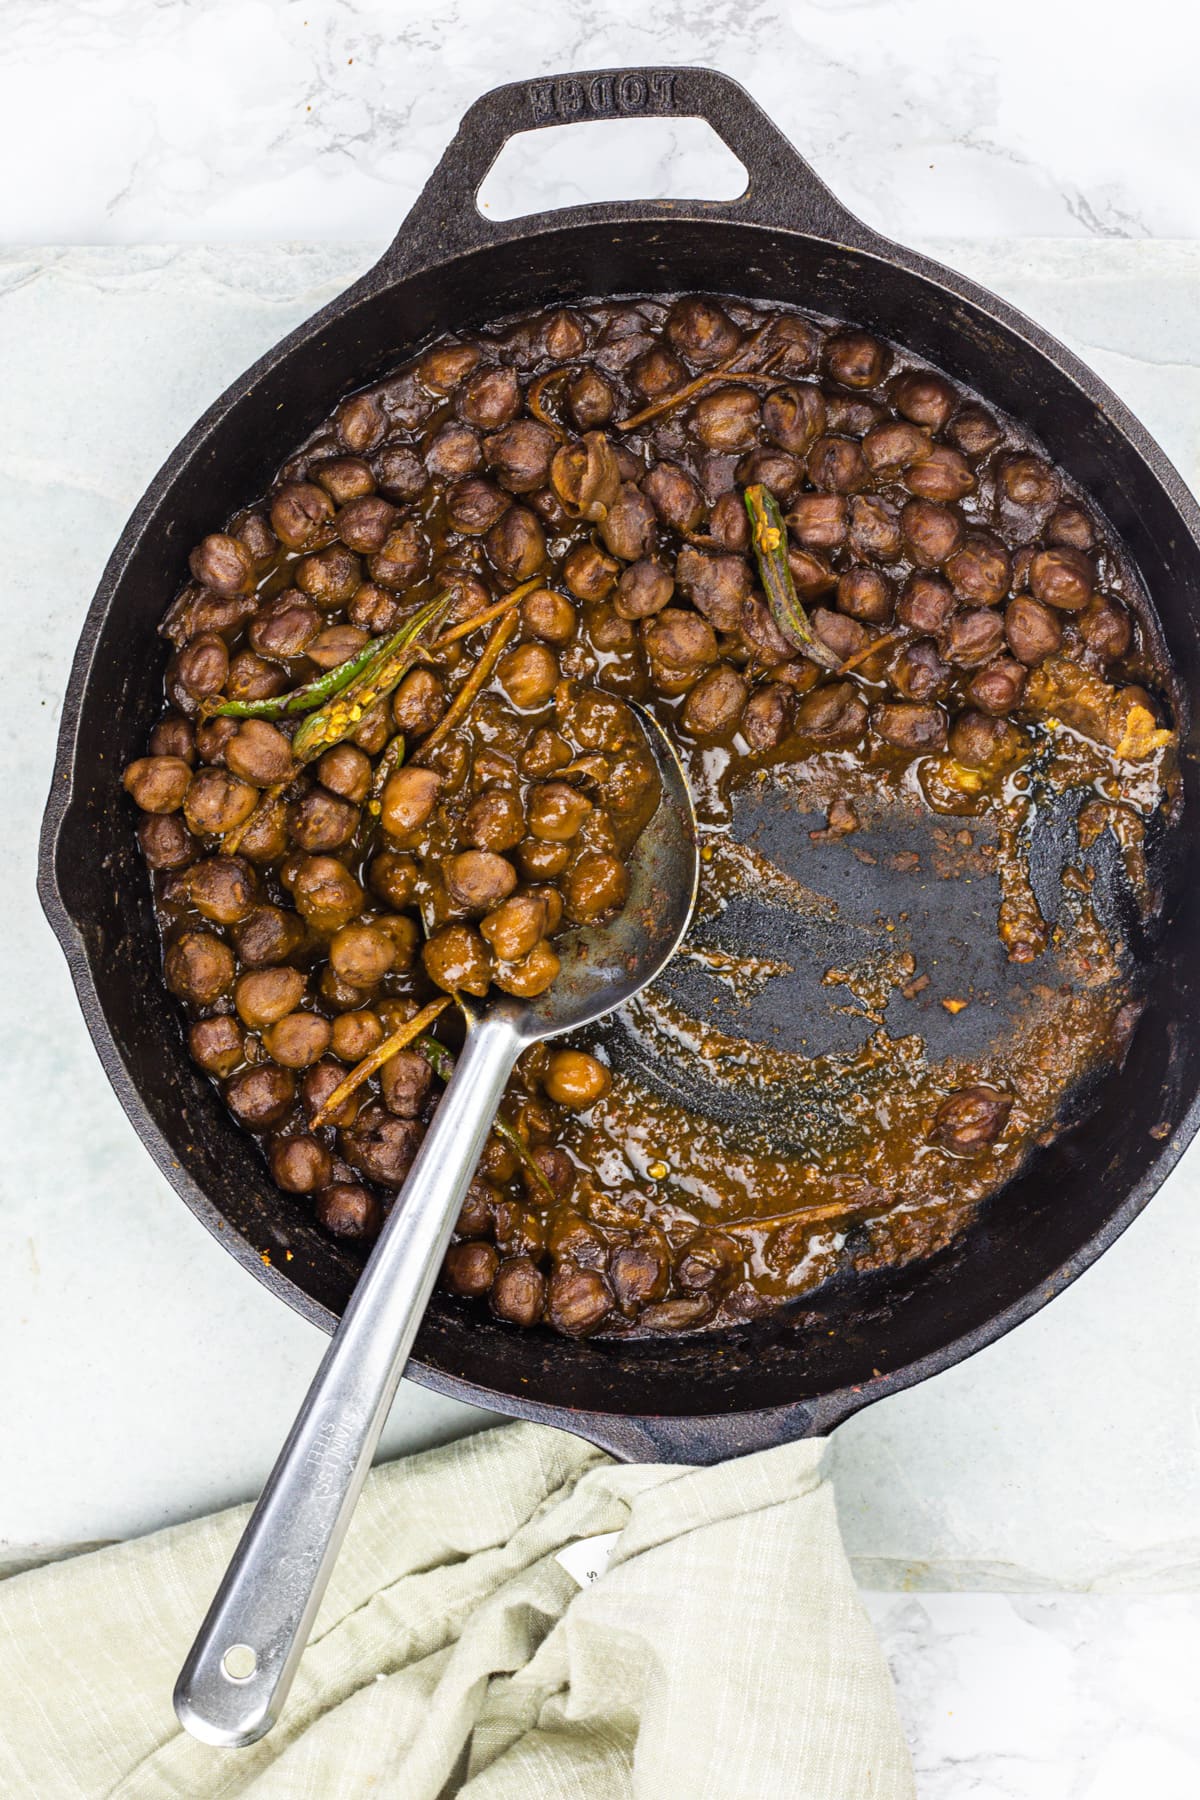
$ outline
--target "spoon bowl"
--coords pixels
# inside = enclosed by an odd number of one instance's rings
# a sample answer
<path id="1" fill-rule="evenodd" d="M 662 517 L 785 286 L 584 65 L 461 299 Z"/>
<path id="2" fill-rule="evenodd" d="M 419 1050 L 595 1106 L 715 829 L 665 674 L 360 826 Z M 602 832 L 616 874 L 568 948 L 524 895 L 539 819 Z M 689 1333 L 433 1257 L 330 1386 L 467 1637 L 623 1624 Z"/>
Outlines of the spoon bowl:
<path id="1" fill-rule="evenodd" d="M 465 1007 L 467 1039 L 417 1155 L 178 1678 L 174 1710 L 186 1729 L 205 1742 L 231 1748 L 255 1742 L 271 1728 L 287 1695 L 495 1113 L 517 1058 L 530 1044 L 590 1024 L 632 998 L 661 972 L 687 933 L 700 877 L 697 823 L 683 768 L 660 724 L 641 707 L 628 703 L 641 724 L 660 779 L 659 803 L 630 854 L 628 899 L 619 915 L 605 925 L 580 927 L 555 941 L 562 967 L 552 987 L 531 1001 L 507 997 L 480 1009 Z"/>
<path id="2" fill-rule="evenodd" d="M 634 702 L 625 702 L 641 724 L 659 776 L 660 796 L 657 809 L 637 840 L 629 864 L 629 893 L 621 913 L 602 925 L 580 927 L 554 940 L 563 967 L 552 986 L 532 1001 L 510 1003 L 512 1016 L 528 1042 L 587 1026 L 630 999 L 657 977 L 680 945 L 690 924 L 699 882 L 698 826 L 683 766 L 662 727 L 652 715 Z M 502 1001 L 489 1007 L 489 1013 L 504 1012 L 510 1004 Z"/>

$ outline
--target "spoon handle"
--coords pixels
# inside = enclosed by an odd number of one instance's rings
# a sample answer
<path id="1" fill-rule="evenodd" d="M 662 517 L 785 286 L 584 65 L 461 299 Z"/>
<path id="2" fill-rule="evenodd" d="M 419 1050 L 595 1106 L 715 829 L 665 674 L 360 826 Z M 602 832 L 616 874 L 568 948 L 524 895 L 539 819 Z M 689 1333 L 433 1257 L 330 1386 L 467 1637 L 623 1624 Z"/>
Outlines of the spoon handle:
<path id="1" fill-rule="evenodd" d="M 205 1742 L 230 1748 L 253 1743 L 272 1727 L 285 1700 L 368 1469 L 460 1209 L 513 1064 L 525 1043 L 514 1008 L 501 1004 L 469 1027 L 466 1042 L 403 1190 L 366 1266 L 179 1676 L 174 1695 L 176 1715 L 187 1730 Z"/>

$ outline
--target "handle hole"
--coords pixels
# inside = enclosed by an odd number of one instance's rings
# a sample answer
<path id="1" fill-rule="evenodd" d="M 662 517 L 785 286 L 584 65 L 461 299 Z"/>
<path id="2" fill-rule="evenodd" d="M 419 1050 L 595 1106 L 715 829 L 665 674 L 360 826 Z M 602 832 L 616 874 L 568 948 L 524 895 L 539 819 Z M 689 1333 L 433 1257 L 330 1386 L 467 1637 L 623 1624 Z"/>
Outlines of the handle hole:
<path id="1" fill-rule="evenodd" d="M 587 121 L 518 134 L 508 140 L 483 181 L 476 200 L 483 215 L 498 221 L 577 204 L 640 199 L 690 199 L 733 200 L 745 194 L 749 181 L 745 167 L 705 120 L 685 118 Z"/>
<path id="2" fill-rule="evenodd" d="M 226 1678 L 234 1682 L 243 1683 L 250 1680 L 254 1675 L 259 1664 L 255 1650 L 247 1644 L 234 1644 L 226 1650 L 221 1661 L 221 1669 Z"/>

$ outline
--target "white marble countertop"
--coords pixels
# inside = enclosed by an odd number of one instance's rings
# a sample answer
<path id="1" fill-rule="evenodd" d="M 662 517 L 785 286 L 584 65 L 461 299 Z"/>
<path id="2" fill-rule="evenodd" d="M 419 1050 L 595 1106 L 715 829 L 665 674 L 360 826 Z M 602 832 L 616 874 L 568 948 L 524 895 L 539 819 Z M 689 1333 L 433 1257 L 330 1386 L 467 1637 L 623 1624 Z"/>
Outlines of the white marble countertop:
<path id="1" fill-rule="evenodd" d="M 9 1375 L 1 1417 L 0 1568 L 151 1528 L 251 1494 L 261 1481 L 324 1341 L 241 1272 L 180 1205 L 142 1151 L 100 1072 L 32 887 L 37 831 L 71 647 L 106 556 L 143 485 L 192 419 L 252 358 L 361 271 L 384 245 L 471 98 L 503 79 L 625 62 L 707 61 L 741 78 L 848 204 L 887 233 L 929 250 L 1015 300 L 1074 346 L 1132 405 L 1200 490 L 1200 241 L 1200 215 L 1200 119 L 1190 94 L 1200 27 L 1164 0 L 1087 15 L 1014 0 L 1000 20 L 937 1 L 639 7 L 434 0 L 421 8 L 373 0 L 59 0 L 40 8 L 6 8 L 0 55 L 0 145 L 23 175 L 1 194 L 0 364 L 4 368 L 0 730 L 9 797 L 9 930 L 0 941 L 0 1003 L 10 1024 L 0 1094 L 7 1143 L 0 1204 L 0 1365 Z M 858 1416 L 833 1440 L 844 1534 L 896 1672 L 924 1800 L 1123 1800 L 1134 1788 L 1177 1800 L 1200 1791 L 1200 1736 L 1190 1683 L 1200 1652 L 1199 1153 L 1194 1153 L 1118 1246 L 1049 1309 L 967 1364 Z M 658 124 L 517 141 L 482 195 L 494 216 L 583 197 L 732 193 L 724 157 L 701 127 Z M 481 1426 L 488 1418 L 404 1384 L 384 1444 L 390 1454 Z"/>

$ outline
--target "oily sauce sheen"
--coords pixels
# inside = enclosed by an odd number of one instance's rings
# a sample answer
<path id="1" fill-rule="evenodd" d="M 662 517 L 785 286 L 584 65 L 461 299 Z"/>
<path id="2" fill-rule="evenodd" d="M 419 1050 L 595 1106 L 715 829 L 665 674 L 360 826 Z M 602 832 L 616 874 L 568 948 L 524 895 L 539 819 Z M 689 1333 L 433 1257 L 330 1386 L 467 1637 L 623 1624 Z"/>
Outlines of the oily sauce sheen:
<path id="1" fill-rule="evenodd" d="M 1148 820 L 1178 808 L 1173 739 L 1150 617 L 1097 514 L 1013 421 L 879 337 L 795 311 L 692 296 L 574 305 L 439 342 L 372 388 L 350 396 L 281 470 L 270 492 L 205 537 L 161 628 L 172 646 L 164 716 L 125 778 L 153 882 L 167 984 L 183 1005 L 190 1052 L 262 1147 L 276 1185 L 337 1237 L 369 1245 L 403 1183 L 453 1063 L 456 993 L 537 995 L 556 979 L 560 932 L 620 911 L 629 857 L 658 800 L 657 773 L 626 698 L 655 711 L 685 759 L 703 828 L 701 902 L 685 951 L 725 995 L 703 1018 L 660 981 L 621 1017 L 627 1058 L 605 1037 L 528 1051 L 513 1077 L 447 1254 L 443 1284 L 517 1327 L 545 1323 L 568 1335 L 677 1332 L 741 1320 L 809 1291 L 833 1274 L 921 1257 L 944 1244 L 1055 1129 L 1065 1095 L 1121 1053 L 1137 1018 L 1118 940 L 1092 901 L 1098 843 L 1116 841 L 1129 896 L 1146 916 L 1156 905 L 1142 844 Z M 746 1023 L 752 998 L 797 971 L 767 948 L 722 949 L 712 936 L 729 905 L 748 894 L 798 920 L 837 905 L 735 828 L 743 800 L 766 793 L 795 813 L 797 835 L 877 863 L 876 836 L 901 817 L 929 825 L 931 878 L 994 884 L 994 931 L 1010 964 L 1033 969 L 1017 1024 L 970 1055 L 932 1055 L 923 1032 L 888 1033 L 896 995 L 958 1013 L 952 969 L 920 968 L 892 918 L 851 958 L 800 972 L 871 1029 L 852 1050 L 756 1042 Z M 745 488 L 765 489 L 783 514 L 790 581 L 822 656 L 811 656 L 765 596 L 750 536 Z M 1082 795 L 1058 913 L 1047 920 L 1029 872 L 1029 845 L 1044 807 Z M 637 1075 L 641 1066 L 695 1075 L 741 1104 L 744 1126 L 732 1132 Z M 391 639 L 391 658 L 301 713 L 283 705 L 305 683 L 339 680 Z"/>

